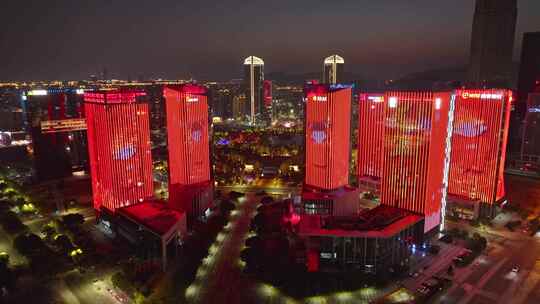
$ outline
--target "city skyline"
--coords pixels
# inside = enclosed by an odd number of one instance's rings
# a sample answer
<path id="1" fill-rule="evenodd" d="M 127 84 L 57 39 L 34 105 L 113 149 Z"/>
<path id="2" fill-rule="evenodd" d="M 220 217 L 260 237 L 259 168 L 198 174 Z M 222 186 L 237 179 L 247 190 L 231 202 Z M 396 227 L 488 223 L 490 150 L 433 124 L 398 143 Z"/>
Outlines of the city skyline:
<path id="1" fill-rule="evenodd" d="M 348 1 L 338 6 L 320 1 L 297 1 L 293 4 L 276 2 L 246 4 L 235 1 L 217 5 L 208 1 L 193 3 L 165 2 L 158 7 L 148 4 L 107 3 L 103 1 L 82 4 L 60 1 L 56 7 L 47 2 L 24 7 L 22 3 L 3 4 L 3 11 L 17 13 L 9 14 L 2 21 L 4 30 L 0 39 L 8 46 L 0 50 L 0 56 L 4 62 L 0 80 L 88 79 L 91 74 L 99 74 L 105 67 L 112 78 L 193 78 L 211 80 L 240 78 L 242 74 L 239 64 L 247 55 L 258 54 L 267 62 L 267 72 L 305 73 L 318 71 L 320 59 L 332 53 L 339 53 L 348 60 L 348 71 L 370 79 L 388 79 L 426 70 L 467 65 L 469 55 L 471 28 L 474 6 L 474 1 L 461 0 L 450 3 L 433 3 L 418 0 L 414 3 L 368 2 Z M 522 0 L 517 2 L 519 10 L 513 60 L 517 62 L 523 32 L 538 30 L 540 21 L 534 18 L 534 12 L 540 10 L 540 3 L 532 0 Z M 317 22 L 321 17 L 331 21 L 319 26 Z M 243 25 L 243 21 L 250 21 L 250 27 Z M 250 17 L 258 14 L 263 15 L 258 19 Z M 200 22 L 206 18 L 213 22 Z M 288 10 L 281 10 L 285 4 Z"/>

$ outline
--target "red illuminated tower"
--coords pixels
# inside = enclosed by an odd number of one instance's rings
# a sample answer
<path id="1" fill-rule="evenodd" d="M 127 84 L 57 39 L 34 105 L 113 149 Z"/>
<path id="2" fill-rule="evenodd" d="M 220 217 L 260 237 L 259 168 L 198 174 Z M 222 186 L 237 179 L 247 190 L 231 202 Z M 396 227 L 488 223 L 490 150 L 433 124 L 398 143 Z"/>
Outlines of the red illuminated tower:
<path id="1" fill-rule="evenodd" d="M 350 88 L 334 89 L 330 86 L 324 85 L 312 85 L 307 87 L 305 92 L 306 100 L 306 116 L 305 137 L 306 142 L 305 167 L 305 185 L 323 190 L 333 190 L 348 185 L 350 142 L 350 127 L 351 99 L 352 93 Z"/>
<path id="2" fill-rule="evenodd" d="M 305 91 L 305 178 L 302 196 L 303 210 L 304 214 L 332 215 L 336 216 L 343 215 L 355 214 L 358 206 L 356 190 L 348 187 L 349 180 L 350 146 L 350 123 L 352 90 L 350 87 L 314 84 L 306 86 Z"/>
<path id="3" fill-rule="evenodd" d="M 446 195 L 450 147 L 451 123 L 453 112 L 453 100 L 450 93 L 410 92 L 386 92 L 385 97 L 385 116 L 382 177 L 381 188 L 381 200 L 382 204 L 415 212 L 424 215 L 425 219 L 424 232 L 430 231 L 441 223 L 441 215 L 446 204 Z"/>
<path id="4" fill-rule="evenodd" d="M 481 203 L 479 208 L 475 208 L 483 215 L 492 216 L 493 208 L 489 207 L 504 197 L 504 167 L 510 115 L 511 108 L 512 92 L 507 90 L 457 90 L 455 94 L 455 109 L 452 142 L 451 163 L 449 181 L 449 194 L 473 203 Z"/>
<path id="5" fill-rule="evenodd" d="M 374 190 L 379 187 L 375 185 L 380 182 L 382 167 L 382 161 L 384 126 L 384 94 L 360 94 L 359 99 L 359 105 L 358 109 L 359 115 L 358 142 L 358 148 L 357 152 L 358 158 L 358 168 L 357 172 L 358 176 L 359 184 L 368 186 Z"/>
<path id="6" fill-rule="evenodd" d="M 209 132 L 208 105 L 205 87 L 192 84 L 170 86 L 164 87 L 164 94 L 166 101 L 169 157 L 169 201 L 172 208 L 188 212 L 188 223 L 191 219 L 201 216 L 211 203 L 212 186 L 210 180 Z"/>
<path id="7" fill-rule="evenodd" d="M 149 120 L 149 107 L 146 101 L 146 95 L 143 91 L 133 90 L 110 90 L 108 91 L 100 91 L 84 94 L 85 110 L 87 119 L 89 152 L 94 204 L 94 208 L 100 212 L 104 208 L 113 213 L 119 208 L 135 204 L 153 196 L 152 165 Z"/>

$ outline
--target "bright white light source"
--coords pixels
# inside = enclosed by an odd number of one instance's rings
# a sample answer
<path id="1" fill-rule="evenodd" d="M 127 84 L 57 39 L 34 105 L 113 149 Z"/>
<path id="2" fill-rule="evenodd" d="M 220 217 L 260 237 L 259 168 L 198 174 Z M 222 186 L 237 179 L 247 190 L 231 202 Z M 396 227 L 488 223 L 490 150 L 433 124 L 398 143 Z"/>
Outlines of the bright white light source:
<path id="1" fill-rule="evenodd" d="M 435 101 L 435 108 L 436 110 L 440 110 L 441 108 L 442 102 L 441 98 L 436 98 Z"/>
<path id="2" fill-rule="evenodd" d="M 30 91 L 29 91 L 27 95 L 32 96 L 44 96 L 48 94 L 47 90 L 32 90 Z"/>
<path id="3" fill-rule="evenodd" d="M 395 108 L 397 107 L 398 99 L 397 97 L 390 97 L 388 101 L 389 103 L 389 107 L 391 108 Z"/>
<path id="4" fill-rule="evenodd" d="M 76 94 L 80 95 L 84 94 L 84 89 L 76 89 Z"/>

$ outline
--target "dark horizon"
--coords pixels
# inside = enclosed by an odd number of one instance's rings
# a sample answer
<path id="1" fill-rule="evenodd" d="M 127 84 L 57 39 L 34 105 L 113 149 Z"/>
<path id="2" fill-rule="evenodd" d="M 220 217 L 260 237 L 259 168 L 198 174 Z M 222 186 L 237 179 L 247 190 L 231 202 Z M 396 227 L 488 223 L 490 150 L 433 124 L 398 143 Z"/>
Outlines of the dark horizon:
<path id="1" fill-rule="evenodd" d="M 114 1 L 98 0 L 87 3 L 59 0 L 28 5 L 22 1 L 14 3 L 1 3 L 3 13 L 0 55 L 1 60 L 0 81 L 41 80 L 81 80 L 107 69 L 111 78 L 187 78 L 223 80 L 241 77 L 243 59 L 251 54 L 265 59 L 265 73 L 280 72 L 291 74 L 302 74 L 320 70 L 323 58 L 334 53 L 345 57 L 346 71 L 370 79 L 390 79 L 421 71 L 466 65 L 468 61 L 474 1 L 462 0 L 440 3 L 424 0 L 416 0 L 405 3 L 385 0 L 379 1 L 343 1 L 339 6 L 323 0 L 299 1 L 246 1 L 234 0 L 223 2 L 204 0 L 196 2 L 164 0 L 158 4 L 139 1 Z M 540 2 L 535 0 L 520 0 L 513 61 L 519 60 L 523 32 L 540 31 L 540 20 L 534 13 L 540 11 Z"/>

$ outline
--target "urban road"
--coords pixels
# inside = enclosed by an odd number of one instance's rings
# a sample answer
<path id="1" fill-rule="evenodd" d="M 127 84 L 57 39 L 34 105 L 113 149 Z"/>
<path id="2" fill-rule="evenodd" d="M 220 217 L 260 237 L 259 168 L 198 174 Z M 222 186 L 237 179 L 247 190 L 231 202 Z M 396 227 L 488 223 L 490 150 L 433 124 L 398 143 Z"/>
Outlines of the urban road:
<path id="1" fill-rule="evenodd" d="M 441 303 L 477 304 L 490 303 L 513 304 L 532 303 L 540 303 L 540 237 L 529 236 L 522 232 L 509 232 L 500 227 L 487 230 L 473 229 L 488 238 L 489 246 L 485 253 L 479 257 L 468 267 L 461 269 L 457 268 L 453 280 L 453 285 L 439 299 Z M 519 272 L 512 271 L 514 267 L 519 267 Z"/>
<path id="2" fill-rule="evenodd" d="M 248 236 L 251 220 L 255 214 L 259 199 L 252 193 L 247 193 L 245 199 L 241 198 L 237 208 L 231 215 L 229 223 L 219 235 L 215 243 L 211 246 L 209 255 L 203 262 L 197 273 L 197 279 L 186 293 L 186 296 L 191 303 L 254 303 L 257 301 L 253 298 L 256 294 L 248 292 L 253 290 L 253 283 L 242 272 L 242 268 L 240 260 L 240 253 L 244 245 L 245 240 Z"/>

